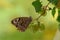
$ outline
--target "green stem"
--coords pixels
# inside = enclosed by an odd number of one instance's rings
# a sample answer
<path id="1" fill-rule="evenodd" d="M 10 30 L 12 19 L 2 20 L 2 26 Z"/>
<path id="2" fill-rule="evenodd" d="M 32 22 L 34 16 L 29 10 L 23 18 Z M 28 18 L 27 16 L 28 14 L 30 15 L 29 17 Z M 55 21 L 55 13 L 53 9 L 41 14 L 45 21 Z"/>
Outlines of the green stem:
<path id="1" fill-rule="evenodd" d="M 45 14 L 48 6 L 50 3 L 48 3 L 45 7 L 44 9 L 43 7 L 43 13 L 41 15 L 40 14 L 38 18 L 35 19 L 38 20 L 41 16 Z"/>

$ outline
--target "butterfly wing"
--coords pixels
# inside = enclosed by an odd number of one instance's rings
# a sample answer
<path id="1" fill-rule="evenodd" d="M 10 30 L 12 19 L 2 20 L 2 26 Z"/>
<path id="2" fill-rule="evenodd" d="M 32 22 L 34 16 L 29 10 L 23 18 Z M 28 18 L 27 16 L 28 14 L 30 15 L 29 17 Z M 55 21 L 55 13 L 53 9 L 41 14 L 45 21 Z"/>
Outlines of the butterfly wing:
<path id="1" fill-rule="evenodd" d="M 31 17 L 21 17 L 13 19 L 11 23 L 16 26 L 17 29 L 23 31 L 25 31 L 30 23 L 31 23 L 32 19 Z"/>

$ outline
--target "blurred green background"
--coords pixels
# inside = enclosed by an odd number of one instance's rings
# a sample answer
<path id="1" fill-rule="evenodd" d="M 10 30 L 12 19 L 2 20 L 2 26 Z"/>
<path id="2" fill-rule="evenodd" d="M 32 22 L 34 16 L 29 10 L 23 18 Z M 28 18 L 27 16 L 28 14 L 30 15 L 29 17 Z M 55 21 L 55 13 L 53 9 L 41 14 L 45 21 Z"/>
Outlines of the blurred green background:
<path id="1" fill-rule="evenodd" d="M 57 16 L 57 12 L 56 13 L 55 18 L 52 17 L 51 12 L 52 11 L 47 12 L 48 14 L 44 17 L 42 17 L 40 21 L 44 23 L 46 28 L 45 31 L 41 32 L 37 31 L 38 32 L 34 33 L 30 30 L 28 29 L 24 32 L 20 32 L 17 30 L 16 30 L 15 26 L 11 24 L 11 20 L 16 17 L 25 16 L 33 16 L 31 17 L 35 18 L 39 15 L 35 12 L 33 5 L 32 7 L 32 2 L 35 0 L 0 0 L 0 40 L 53 40 L 54 37 L 57 30 L 57 24 L 56 20 L 55 20 Z M 41 0 L 43 5 L 45 5 L 49 2 L 47 0 Z M 49 6 L 53 7 L 54 6 L 50 4 Z M 57 11 L 57 9 L 55 10 Z"/>

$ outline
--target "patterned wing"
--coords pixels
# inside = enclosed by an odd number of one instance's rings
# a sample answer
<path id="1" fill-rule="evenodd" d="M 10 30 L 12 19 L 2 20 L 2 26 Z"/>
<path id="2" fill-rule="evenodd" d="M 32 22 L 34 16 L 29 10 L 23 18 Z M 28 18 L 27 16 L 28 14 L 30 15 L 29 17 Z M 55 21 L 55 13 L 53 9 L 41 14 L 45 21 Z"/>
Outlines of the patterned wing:
<path id="1" fill-rule="evenodd" d="M 25 31 L 30 23 L 31 23 L 32 19 L 31 17 L 19 17 L 14 19 L 10 22 L 14 25 L 15 25 L 18 30 Z"/>

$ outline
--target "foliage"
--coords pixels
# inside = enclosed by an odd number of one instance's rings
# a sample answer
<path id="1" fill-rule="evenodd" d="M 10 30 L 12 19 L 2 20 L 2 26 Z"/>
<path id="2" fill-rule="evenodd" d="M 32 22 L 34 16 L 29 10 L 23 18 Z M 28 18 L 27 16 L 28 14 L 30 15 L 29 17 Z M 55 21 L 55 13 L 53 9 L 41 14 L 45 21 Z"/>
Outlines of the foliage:
<path id="1" fill-rule="evenodd" d="M 58 2 L 56 6 L 59 10 L 60 8 L 60 0 L 58 0 Z"/>
<path id="2" fill-rule="evenodd" d="M 57 5 L 58 1 L 59 0 L 48 0 L 49 2 L 55 5 Z"/>
<path id="3" fill-rule="evenodd" d="M 56 10 L 55 6 L 52 10 L 52 12 L 53 18 L 56 12 L 55 8 Z"/>
<path id="4" fill-rule="evenodd" d="M 40 21 L 35 21 L 31 23 L 30 26 L 31 30 L 33 30 L 33 32 L 37 32 L 38 30 L 41 31 L 45 30 L 45 25 L 44 24 L 39 22 Z"/>
<path id="5" fill-rule="evenodd" d="M 56 8 L 60 9 L 59 8 L 60 8 L 60 0 L 46 0 L 50 2 L 46 5 L 44 6 L 42 6 L 42 5 L 40 1 L 41 0 L 35 0 L 37 1 L 33 1 L 32 4 L 34 7 L 36 12 L 40 14 L 42 14 L 37 18 L 38 21 L 40 17 L 44 15 L 46 16 L 47 13 L 46 12 L 49 8 L 49 10 L 52 10 L 52 13 L 53 19 L 56 12 Z M 42 29 L 40 30 L 44 30 L 45 29 L 44 24 L 38 24 L 41 26 L 38 26 Z M 58 14 L 57 21 L 60 22 L 60 10 L 59 11 L 58 9 Z M 47 5 L 51 4 L 50 3 L 54 5 L 53 9 L 52 9 Z M 36 25 L 38 30 L 38 28 L 37 24 L 35 24 L 34 29 Z M 47 10 L 47 6 L 48 8 Z M 41 10 L 41 13 L 40 12 Z M 37 21 L 37 23 L 38 23 L 38 22 Z"/>
<path id="6" fill-rule="evenodd" d="M 32 4 L 35 8 L 36 12 L 38 12 L 38 14 L 41 10 L 42 5 L 40 1 L 36 0 L 37 1 L 32 2 Z"/>
<path id="7" fill-rule="evenodd" d="M 60 23 L 58 26 L 60 32 Z"/>
<path id="8" fill-rule="evenodd" d="M 60 10 L 58 10 L 58 14 L 57 21 L 60 22 Z"/>

